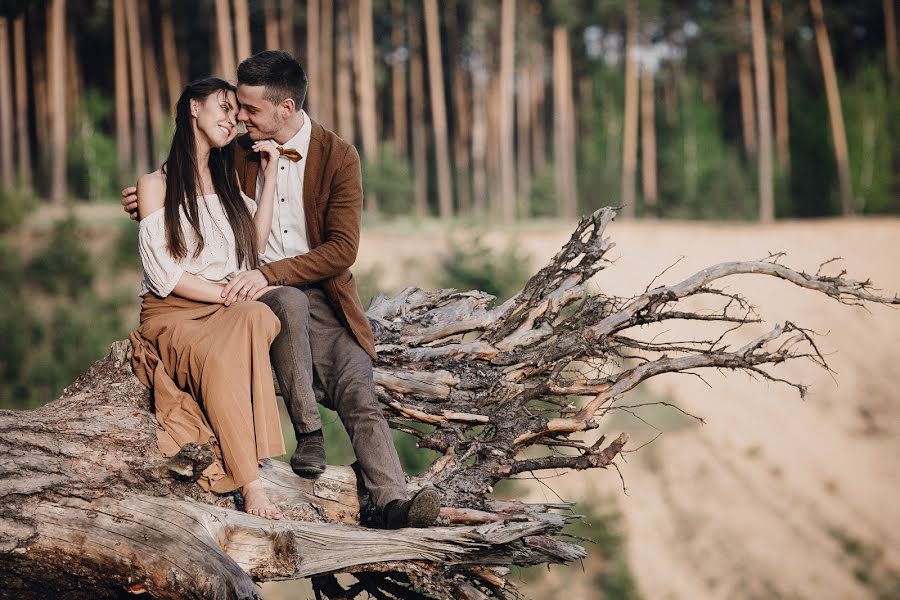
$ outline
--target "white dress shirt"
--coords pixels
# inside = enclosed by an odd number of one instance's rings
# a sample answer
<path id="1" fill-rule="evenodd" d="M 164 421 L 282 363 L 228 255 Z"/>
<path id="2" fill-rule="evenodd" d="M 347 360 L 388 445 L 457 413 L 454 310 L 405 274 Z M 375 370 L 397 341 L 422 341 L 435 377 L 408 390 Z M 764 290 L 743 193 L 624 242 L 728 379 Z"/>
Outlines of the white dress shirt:
<path id="1" fill-rule="evenodd" d="M 306 160 L 311 138 L 311 121 L 303 109 L 303 125 L 295 135 L 281 146 L 297 150 L 302 158 L 296 162 L 284 157 L 278 159 L 278 168 L 271 230 L 261 260 L 263 264 L 307 253 L 310 249 L 308 241 L 303 203 L 303 189 Z M 261 199 L 264 183 L 263 169 L 259 170 L 256 191 L 257 204 Z"/>

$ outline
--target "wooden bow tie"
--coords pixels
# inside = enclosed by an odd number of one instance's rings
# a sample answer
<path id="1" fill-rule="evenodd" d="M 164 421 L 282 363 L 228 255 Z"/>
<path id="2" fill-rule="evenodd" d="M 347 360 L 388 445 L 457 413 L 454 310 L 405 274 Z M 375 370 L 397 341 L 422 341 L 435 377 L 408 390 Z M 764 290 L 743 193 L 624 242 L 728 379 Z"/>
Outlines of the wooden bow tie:
<path id="1" fill-rule="evenodd" d="M 278 146 L 277 149 L 280 155 L 294 162 L 296 162 L 302 159 L 301 155 L 296 149 L 290 148 L 286 148 L 282 146 Z"/>

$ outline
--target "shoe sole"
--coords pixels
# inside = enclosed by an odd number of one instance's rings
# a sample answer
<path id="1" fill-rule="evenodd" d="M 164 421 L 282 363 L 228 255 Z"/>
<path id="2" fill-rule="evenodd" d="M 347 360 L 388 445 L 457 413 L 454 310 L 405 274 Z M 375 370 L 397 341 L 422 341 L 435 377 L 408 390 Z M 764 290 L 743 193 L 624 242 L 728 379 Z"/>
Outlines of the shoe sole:
<path id="1" fill-rule="evenodd" d="M 438 517 L 440 510 L 440 502 L 439 495 L 435 489 L 426 488 L 418 492 L 414 497 L 408 514 L 407 523 L 407 527 L 416 527 L 420 528 L 433 526 Z"/>
<path id="2" fill-rule="evenodd" d="M 326 471 L 324 466 L 308 465 L 297 466 L 291 465 L 291 467 L 295 474 L 303 478 L 312 479 L 316 478 Z"/>

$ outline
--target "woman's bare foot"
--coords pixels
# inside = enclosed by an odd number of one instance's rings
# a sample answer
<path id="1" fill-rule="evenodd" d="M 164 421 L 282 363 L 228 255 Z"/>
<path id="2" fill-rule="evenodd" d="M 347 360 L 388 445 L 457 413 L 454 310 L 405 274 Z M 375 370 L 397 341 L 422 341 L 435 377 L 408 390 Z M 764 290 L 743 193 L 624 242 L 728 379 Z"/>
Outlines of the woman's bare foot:
<path id="1" fill-rule="evenodd" d="M 269 500 L 264 491 L 261 481 L 257 479 L 241 487 L 241 492 L 244 502 L 244 509 L 247 513 L 266 518 L 276 520 L 282 519 L 283 515 L 277 507 Z"/>

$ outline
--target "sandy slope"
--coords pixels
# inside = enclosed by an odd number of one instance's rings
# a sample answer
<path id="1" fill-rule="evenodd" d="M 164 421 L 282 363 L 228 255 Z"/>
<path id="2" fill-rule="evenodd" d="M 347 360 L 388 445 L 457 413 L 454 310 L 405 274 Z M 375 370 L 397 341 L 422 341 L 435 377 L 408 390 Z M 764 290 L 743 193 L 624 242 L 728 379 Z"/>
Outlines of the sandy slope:
<path id="1" fill-rule="evenodd" d="M 744 276 L 728 279 L 728 287 L 751 296 L 763 317 L 772 322 L 788 319 L 827 334 L 819 344 L 836 373 L 833 377 L 806 364 L 792 364 L 779 372 L 813 386 L 805 402 L 791 388 L 752 380 L 741 374 L 707 374 L 711 389 L 694 377 L 663 377 L 642 393 L 670 399 L 707 420 L 704 426 L 687 424 L 671 412 L 656 410 L 644 414 L 654 425 L 670 432 L 630 456 L 623 469 L 629 495 L 624 496 L 616 473 L 574 474 L 549 481 L 555 491 L 568 499 L 594 500 L 597 493 L 617 495 L 628 525 L 630 563 L 646 598 L 874 598 L 888 568 L 900 571 L 900 400 L 892 377 L 900 354 L 894 345 L 900 338 L 900 311 L 879 306 L 867 311 L 843 306 L 823 296 L 778 281 Z M 615 223 L 610 230 L 620 260 L 597 281 L 606 292 L 640 293 L 651 277 L 684 256 L 660 281 L 672 283 L 715 261 L 763 258 L 771 251 L 786 251 L 785 264 L 814 271 L 822 260 L 840 255 L 851 276 L 868 277 L 885 289 L 900 291 L 900 219 L 791 222 L 768 226 L 696 223 Z M 382 228 L 365 230 L 357 270 L 378 270 L 382 284 L 396 288 L 426 279 L 448 236 L 428 225 L 418 231 Z M 555 252 L 568 235 L 569 227 L 558 223 L 487 235 L 488 242 L 501 246 L 511 241 L 531 254 L 536 268 Z M 606 426 L 611 431 L 632 430 L 636 446 L 656 433 L 637 421 L 617 417 Z M 566 597 L 595 597 L 584 582 Z M 550 497 L 545 488 L 535 486 L 534 496 Z M 685 333 L 668 326 L 673 338 Z M 590 580 L 590 562 L 583 580 Z"/>

